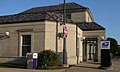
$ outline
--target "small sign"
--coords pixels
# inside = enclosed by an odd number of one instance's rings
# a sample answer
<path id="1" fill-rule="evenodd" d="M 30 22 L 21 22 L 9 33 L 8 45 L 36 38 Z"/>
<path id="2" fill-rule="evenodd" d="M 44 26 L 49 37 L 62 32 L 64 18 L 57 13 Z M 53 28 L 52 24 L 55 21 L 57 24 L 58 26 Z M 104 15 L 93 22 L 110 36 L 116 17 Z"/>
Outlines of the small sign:
<path id="1" fill-rule="evenodd" d="M 101 41 L 101 49 L 110 49 L 110 41 Z"/>
<path id="2" fill-rule="evenodd" d="M 33 59 L 37 59 L 38 57 L 38 53 L 33 53 Z"/>

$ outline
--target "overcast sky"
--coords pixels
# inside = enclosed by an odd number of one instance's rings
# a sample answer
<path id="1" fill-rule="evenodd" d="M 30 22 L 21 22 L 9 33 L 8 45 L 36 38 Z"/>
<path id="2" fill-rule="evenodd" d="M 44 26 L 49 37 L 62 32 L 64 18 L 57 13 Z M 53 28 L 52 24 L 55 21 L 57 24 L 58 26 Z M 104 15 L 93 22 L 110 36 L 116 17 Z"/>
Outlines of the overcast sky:
<path id="1" fill-rule="evenodd" d="M 106 33 L 107 37 L 112 37 L 116 39 L 119 43 L 120 45 L 120 0 L 66 0 L 67 4 L 69 2 L 75 2 L 82 5 L 86 7 L 89 7 L 91 11 L 95 21 L 99 24 L 106 28 Z M 16 14 L 31 8 L 41 6 L 45 6 L 58 4 L 63 3 L 63 0 L 0 0 L 0 16 L 7 15 Z"/>

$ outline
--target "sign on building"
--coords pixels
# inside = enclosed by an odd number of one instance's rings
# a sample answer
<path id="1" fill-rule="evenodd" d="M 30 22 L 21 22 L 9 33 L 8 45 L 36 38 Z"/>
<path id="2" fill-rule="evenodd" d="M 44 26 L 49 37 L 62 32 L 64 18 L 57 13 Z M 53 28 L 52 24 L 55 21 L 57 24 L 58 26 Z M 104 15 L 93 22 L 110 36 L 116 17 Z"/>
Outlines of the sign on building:
<path id="1" fill-rule="evenodd" d="M 110 49 L 110 41 L 101 41 L 101 49 Z"/>

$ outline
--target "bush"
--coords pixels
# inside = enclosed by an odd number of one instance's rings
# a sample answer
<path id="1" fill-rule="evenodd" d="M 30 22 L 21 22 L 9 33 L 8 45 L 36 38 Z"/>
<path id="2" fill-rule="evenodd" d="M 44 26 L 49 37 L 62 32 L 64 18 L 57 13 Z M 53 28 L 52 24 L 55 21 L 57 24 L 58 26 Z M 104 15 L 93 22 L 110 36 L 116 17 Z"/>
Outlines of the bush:
<path id="1" fill-rule="evenodd" d="M 50 50 L 45 50 L 41 52 L 38 54 L 38 65 L 41 67 L 50 66 L 54 66 L 58 64 L 58 55 L 54 52 Z"/>

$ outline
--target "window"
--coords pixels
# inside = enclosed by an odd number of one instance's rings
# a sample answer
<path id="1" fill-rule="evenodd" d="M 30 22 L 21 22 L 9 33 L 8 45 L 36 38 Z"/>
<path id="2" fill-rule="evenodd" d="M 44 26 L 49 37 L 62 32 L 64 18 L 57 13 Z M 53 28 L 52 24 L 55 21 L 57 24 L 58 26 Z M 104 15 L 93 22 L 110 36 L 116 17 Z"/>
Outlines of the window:
<path id="1" fill-rule="evenodd" d="M 26 56 L 26 53 L 30 53 L 31 51 L 31 35 L 22 35 L 22 56 Z"/>
<path id="2" fill-rule="evenodd" d="M 72 19 L 71 18 L 71 13 L 66 13 L 66 18 Z"/>

